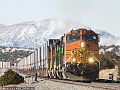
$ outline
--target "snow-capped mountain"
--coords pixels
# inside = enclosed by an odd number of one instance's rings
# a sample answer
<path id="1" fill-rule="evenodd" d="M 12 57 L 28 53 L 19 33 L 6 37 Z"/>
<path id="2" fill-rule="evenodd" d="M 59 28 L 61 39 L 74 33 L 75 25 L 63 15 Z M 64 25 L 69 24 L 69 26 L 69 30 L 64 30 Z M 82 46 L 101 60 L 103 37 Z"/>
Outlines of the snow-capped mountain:
<path id="1" fill-rule="evenodd" d="M 109 33 L 102 30 L 94 30 L 101 35 L 100 38 L 100 44 L 103 45 L 112 45 L 112 44 L 116 45 L 120 45 L 120 37 L 116 37 Z"/>
<path id="2" fill-rule="evenodd" d="M 66 21 L 55 19 L 47 19 L 37 22 L 33 21 L 23 22 L 18 24 L 7 26 L 2 26 L 0 29 L 0 45 L 2 46 L 19 47 L 36 48 L 40 47 L 40 45 L 41 45 L 49 38 L 60 38 L 65 33 L 69 31 L 73 28 L 73 29 L 84 28 L 88 29 L 89 30 L 90 28 L 78 22 L 70 21 Z M 100 44 L 117 44 L 118 38 L 117 38 L 110 34 L 104 31 L 95 30 L 100 34 L 101 34 L 101 40 Z"/>

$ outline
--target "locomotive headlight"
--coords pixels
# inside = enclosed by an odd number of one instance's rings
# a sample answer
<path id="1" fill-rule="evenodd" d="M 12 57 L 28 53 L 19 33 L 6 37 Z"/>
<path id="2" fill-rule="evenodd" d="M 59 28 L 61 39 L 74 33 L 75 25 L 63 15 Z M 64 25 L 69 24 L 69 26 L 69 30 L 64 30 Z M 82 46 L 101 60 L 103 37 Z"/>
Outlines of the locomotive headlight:
<path id="1" fill-rule="evenodd" d="M 76 59 L 74 57 L 73 62 L 76 62 Z"/>
<path id="2" fill-rule="evenodd" d="M 84 47 L 85 45 L 85 43 L 83 42 L 81 42 L 81 47 Z"/>
<path id="3" fill-rule="evenodd" d="M 93 58 L 89 58 L 89 63 L 93 63 L 94 61 L 94 59 Z"/>

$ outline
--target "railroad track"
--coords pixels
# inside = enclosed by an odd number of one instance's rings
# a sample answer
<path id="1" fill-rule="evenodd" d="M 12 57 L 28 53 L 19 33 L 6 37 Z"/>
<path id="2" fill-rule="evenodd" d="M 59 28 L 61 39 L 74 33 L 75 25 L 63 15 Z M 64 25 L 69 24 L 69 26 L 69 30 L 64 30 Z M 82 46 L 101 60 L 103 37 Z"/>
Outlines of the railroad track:
<path id="1" fill-rule="evenodd" d="M 58 82 L 67 84 L 71 84 L 84 86 L 90 88 L 88 87 L 93 87 L 94 89 L 95 90 L 120 90 L 120 83 L 112 83 L 98 82 L 94 82 L 88 83 L 77 81 L 64 80 L 56 79 L 52 79 L 44 77 L 38 77 L 41 81 L 44 80 L 49 80 L 54 82 Z M 90 90 L 90 89 L 89 88 L 89 90 Z M 92 89 L 91 88 L 91 90 L 92 90 Z"/>
<path id="2" fill-rule="evenodd" d="M 96 89 L 103 90 L 120 90 L 120 83 L 109 83 L 95 82 L 87 83 L 78 81 L 74 81 L 64 80 L 55 79 L 43 78 L 43 80 L 48 80 L 52 81 L 57 82 L 68 84 L 71 84 L 84 86 L 89 88 L 90 87 L 94 88 L 94 90 L 98 90 Z"/>

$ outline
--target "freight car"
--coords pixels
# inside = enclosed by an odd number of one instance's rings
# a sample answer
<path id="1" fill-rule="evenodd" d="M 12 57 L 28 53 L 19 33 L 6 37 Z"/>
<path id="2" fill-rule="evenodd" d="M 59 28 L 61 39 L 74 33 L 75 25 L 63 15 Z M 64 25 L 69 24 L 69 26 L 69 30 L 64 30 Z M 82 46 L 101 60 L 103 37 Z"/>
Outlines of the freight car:
<path id="1" fill-rule="evenodd" d="M 89 80 L 94 81 L 98 78 L 100 65 L 99 58 L 99 44 L 98 44 L 100 40 L 99 39 L 99 34 L 96 33 L 92 30 L 80 29 L 76 29 L 78 30 L 72 30 L 70 31 L 59 39 L 49 39 L 49 44 L 47 49 L 48 53 L 48 58 L 47 67 L 46 69 L 48 73 L 48 77 L 53 78 L 67 79 L 74 80 Z"/>

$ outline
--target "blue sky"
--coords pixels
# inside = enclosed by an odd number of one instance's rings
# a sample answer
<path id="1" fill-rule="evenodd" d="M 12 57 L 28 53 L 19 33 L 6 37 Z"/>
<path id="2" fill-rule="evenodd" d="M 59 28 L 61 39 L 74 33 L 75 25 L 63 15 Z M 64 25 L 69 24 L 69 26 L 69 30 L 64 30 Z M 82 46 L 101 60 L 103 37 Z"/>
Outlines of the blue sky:
<path id="1" fill-rule="evenodd" d="M 81 23 L 91 28 L 92 29 L 104 30 L 116 36 L 120 36 L 120 0 L 0 0 L 0 23 L 1 23 L 5 25 L 10 25 L 19 23 L 27 21 L 39 21 L 50 18 L 55 18 L 67 20 L 79 21 Z"/>

